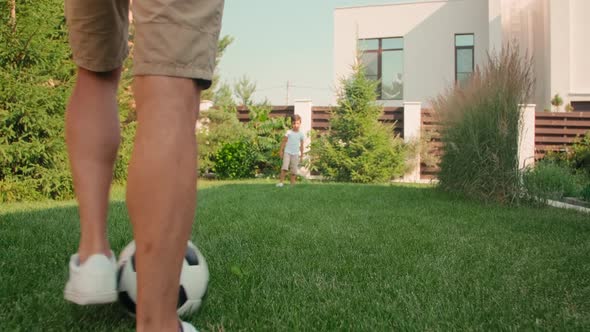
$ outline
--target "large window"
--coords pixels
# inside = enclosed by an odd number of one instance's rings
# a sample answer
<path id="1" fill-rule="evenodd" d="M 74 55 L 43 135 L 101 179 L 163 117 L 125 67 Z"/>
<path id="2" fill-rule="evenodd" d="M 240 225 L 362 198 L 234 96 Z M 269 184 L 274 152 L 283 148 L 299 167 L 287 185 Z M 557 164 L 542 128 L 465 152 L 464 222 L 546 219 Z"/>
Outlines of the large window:
<path id="1" fill-rule="evenodd" d="M 474 70 L 474 34 L 455 34 L 455 81 L 459 84 L 463 84 L 468 81 Z"/>
<path id="2" fill-rule="evenodd" d="M 359 39 L 359 49 L 361 52 L 361 61 L 364 67 L 366 77 L 380 82 L 377 92 L 379 100 L 399 100 L 403 99 L 403 37 L 390 38 Z"/>

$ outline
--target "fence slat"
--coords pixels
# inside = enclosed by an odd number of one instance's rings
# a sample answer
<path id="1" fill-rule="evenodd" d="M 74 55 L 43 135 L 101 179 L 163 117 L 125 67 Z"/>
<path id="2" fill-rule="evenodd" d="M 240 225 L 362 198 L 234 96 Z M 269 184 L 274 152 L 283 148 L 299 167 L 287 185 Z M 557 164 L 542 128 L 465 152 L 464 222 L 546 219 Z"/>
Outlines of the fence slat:
<path id="1" fill-rule="evenodd" d="M 578 121 L 570 119 L 566 120 L 557 120 L 539 119 L 537 118 L 535 125 L 536 126 L 560 127 L 577 127 L 590 128 L 590 121 L 584 121 L 582 120 Z"/>
<path id="2" fill-rule="evenodd" d="M 536 135 L 545 134 L 567 135 L 584 135 L 587 130 L 584 128 L 579 128 L 567 129 L 548 127 L 538 127 L 534 130 Z"/>
<path id="3" fill-rule="evenodd" d="M 567 147 L 572 145 L 579 137 L 584 135 L 588 131 L 590 131 L 590 112 L 553 113 L 541 112 L 536 112 L 535 117 L 535 159 L 542 159 L 546 153 L 553 151 L 564 151 Z"/>

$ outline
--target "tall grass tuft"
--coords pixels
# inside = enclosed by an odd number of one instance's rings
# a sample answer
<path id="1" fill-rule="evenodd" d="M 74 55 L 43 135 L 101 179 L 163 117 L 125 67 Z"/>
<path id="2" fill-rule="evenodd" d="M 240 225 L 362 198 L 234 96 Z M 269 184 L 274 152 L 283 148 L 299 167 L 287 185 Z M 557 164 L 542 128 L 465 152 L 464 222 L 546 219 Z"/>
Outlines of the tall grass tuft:
<path id="1" fill-rule="evenodd" d="M 454 86 L 433 100 L 433 107 L 442 124 L 441 137 L 445 149 L 441 159 L 439 179 L 440 187 L 445 190 L 467 195 L 485 201 L 495 201 L 503 203 L 514 203 L 520 196 L 521 189 L 518 160 L 518 144 L 522 109 L 519 105 L 527 103 L 533 90 L 534 82 L 531 60 L 526 56 L 521 55 L 517 47 L 507 44 L 499 54 L 488 55 L 487 60 L 482 68 L 477 68 L 467 84 Z"/>

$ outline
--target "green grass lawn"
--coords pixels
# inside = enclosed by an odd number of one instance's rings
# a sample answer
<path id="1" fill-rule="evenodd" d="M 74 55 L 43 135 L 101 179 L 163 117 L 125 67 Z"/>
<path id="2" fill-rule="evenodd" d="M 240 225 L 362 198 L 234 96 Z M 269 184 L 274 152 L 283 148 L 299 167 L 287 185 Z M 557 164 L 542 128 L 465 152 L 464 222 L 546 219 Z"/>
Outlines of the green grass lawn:
<path id="1" fill-rule="evenodd" d="M 327 184 L 304 184 L 293 187 L 275 188 L 273 182 L 255 181 L 204 183 L 199 188 L 199 204 L 193 238 L 207 258 L 211 275 L 207 301 L 199 314 L 188 319 L 203 331 L 345 331 L 557 330 L 590 331 L 590 215 L 551 208 L 504 207 L 460 200 L 428 187 Z M 79 231 L 76 208 L 73 202 L 6 204 L 0 207 L 0 331 L 131 331 L 135 325 L 119 305 L 80 307 L 66 303 L 62 297 L 69 255 L 76 250 Z M 117 253 L 132 239 L 121 187 L 113 192 L 109 223 L 111 244 Z"/>

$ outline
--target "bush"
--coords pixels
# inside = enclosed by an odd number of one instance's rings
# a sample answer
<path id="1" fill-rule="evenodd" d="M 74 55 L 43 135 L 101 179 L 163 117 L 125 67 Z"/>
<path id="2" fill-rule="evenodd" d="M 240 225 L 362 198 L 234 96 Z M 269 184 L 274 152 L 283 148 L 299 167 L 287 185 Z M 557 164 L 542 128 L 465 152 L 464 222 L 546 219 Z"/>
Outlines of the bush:
<path id="1" fill-rule="evenodd" d="M 519 122 L 522 111 L 519 105 L 527 102 L 533 87 L 533 81 L 530 61 L 522 58 L 517 49 L 507 45 L 499 55 L 489 56 L 483 69 L 477 68 L 470 81 L 465 87 L 457 85 L 444 94 L 439 96 L 433 103 L 434 109 L 442 122 L 441 139 L 444 145 L 444 152 L 441 159 L 439 178 L 441 188 L 486 201 L 496 201 L 506 203 L 515 202 L 520 196 L 521 190 L 518 159 L 518 143 L 520 128 Z"/>
<path id="2" fill-rule="evenodd" d="M 71 198 L 73 194 L 72 181 L 70 177 L 64 138 L 64 112 L 74 73 L 74 66 L 71 62 L 63 13 L 62 2 L 58 0 L 39 0 L 41 1 L 19 3 L 16 9 L 16 24 L 9 23 L 9 15 L 0 15 L 0 107 L 0 201 L 10 201 Z M 10 12 L 3 4 L 2 8 L 6 13 Z"/>
<path id="3" fill-rule="evenodd" d="M 338 181 L 363 183 L 386 182 L 397 176 L 403 175 L 406 156 L 406 147 L 401 139 L 393 134 L 393 126 L 380 123 L 378 119 L 384 110 L 376 102 L 376 89 L 377 83 L 366 78 L 361 66 L 355 66 L 353 75 L 348 79 L 343 81 L 337 108 L 333 110 L 328 133 L 320 136 L 316 134 L 312 140 L 310 154 L 312 170 L 318 171 L 327 178 Z"/>
<path id="4" fill-rule="evenodd" d="M 583 200 L 590 202 L 590 183 L 588 184 L 587 184 L 581 192 L 580 195 Z"/>
<path id="5" fill-rule="evenodd" d="M 215 157 L 215 161 L 214 172 L 219 179 L 233 179 L 252 178 L 255 174 L 255 164 L 256 158 L 254 150 L 251 144 L 243 141 L 238 142 L 225 143 L 217 153 Z"/>
<path id="6" fill-rule="evenodd" d="M 129 123 L 122 126 L 121 135 L 121 141 L 118 152 L 118 156 L 117 160 L 115 164 L 114 173 L 114 182 L 125 184 L 126 182 L 129 163 L 130 161 L 134 143 L 134 139 L 136 131 L 137 123 L 138 122 L 134 121 Z"/>
<path id="7" fill-rule="evenodd" d="M 249 105 L 249 116 L 250 120 L 246 126 L 253 134 L 252 142 L 255 153 L 255 165 L 257 173 L 267 176 L 279 174 L 282 160 L 278 154 L 282 139 L 288 127 L 288 119 L 281 117 L 270 117 L 271 107 L 265 103 L 255 105 Z"/>
<path id="8" fill-rule="evenodd" d="M 586 132 L 585 136 L 575 142 L 573 146 L 572 146 L 570 159 L 572 167 L 578 171 L 590 177 L 590 131 Z"/>
<path id="9" fill-rule="evenodd" d="M 535 167 L 524 172 L 523 179 L 524 186 L 528 197 L 535 199 L 539 199 L 543 201 L 549 199 L 560 199 L 566 196 L 575 196 L 579 193 L 578 178 L 572 173 L 570 169 L 562 165 L 547 161 L 538 163 Z"/>
<path id="10" fill-rule="evenodd" d="M 197 131 L 198 153 L 200 174 L 205 174 L 214 171 L 216 160 L 219 152 L 227 142 L 228 143 L 252 140 L 253 134 L 240 123 L 234 111 L 223 109 L 212 109 L 201 112 L 200 117 L 201 126 Z"/>

